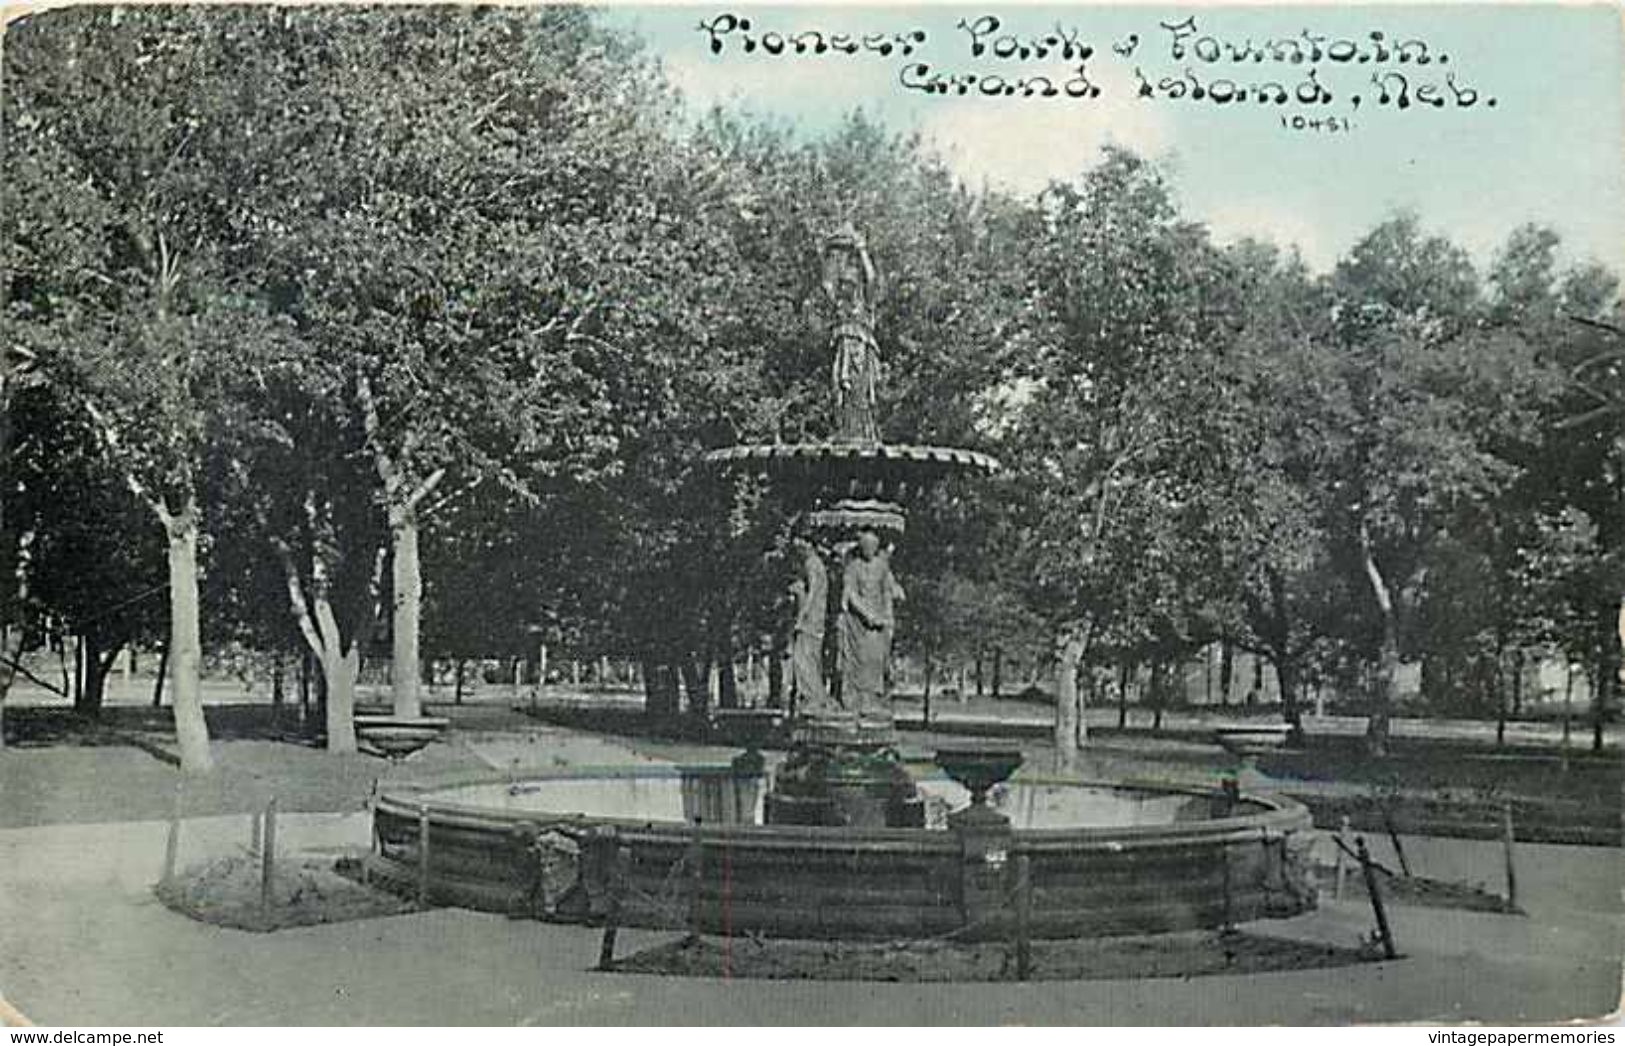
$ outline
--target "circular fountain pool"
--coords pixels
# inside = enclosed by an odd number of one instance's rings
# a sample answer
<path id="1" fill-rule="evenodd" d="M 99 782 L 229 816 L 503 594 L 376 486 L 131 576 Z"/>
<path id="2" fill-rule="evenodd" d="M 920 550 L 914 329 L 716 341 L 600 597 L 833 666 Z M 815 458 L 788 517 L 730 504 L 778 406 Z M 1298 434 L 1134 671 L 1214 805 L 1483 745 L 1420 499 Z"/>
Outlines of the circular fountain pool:
<path id="1" fill-rule="evenodd" d="M 726 766 L 650 766 L 537 774 L 516 781 L 494 776 L 386 789 L 374 803 L 373 875 L 405 891 L 421 891 L 433 902 L 565 920 L 594 920 L 615 906 L 622 924 L 806 937 L 990 936 L 1011 930 L 1021 895 L 1030 898 L 1029 930 L 1038 937 L 1157 932 L 1219 925 L 1299 913 L 1315 905 L 1304 862 L 1310 821 L 1306 810 L 1289 800 L 1187 789 L 1062 781 L 1021 774 L 988 797 L 996 818 L 950 819 L 968 800 L 966 789 L 936 773 L 917 776 L 926 807 L 925 828 L 841 828 L 762 824 L 764 778 L 736 775 Z"/>

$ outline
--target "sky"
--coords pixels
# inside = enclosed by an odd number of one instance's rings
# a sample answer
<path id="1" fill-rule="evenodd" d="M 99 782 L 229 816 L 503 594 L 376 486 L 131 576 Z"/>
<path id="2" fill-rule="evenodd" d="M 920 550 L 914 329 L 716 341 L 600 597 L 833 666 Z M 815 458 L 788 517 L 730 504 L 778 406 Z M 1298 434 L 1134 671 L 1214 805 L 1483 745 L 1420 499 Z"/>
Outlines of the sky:
<path id="1" fill-rule="evenodd" d="M 643 36 L 693 110 L 741 105 L 816 136 L 856 108 L 898 130 L 919 130 L 972 182 L 1027 194 L 1086 170 L 1112 141 L 1164 163 L 1186 214 L 1206 222 L 1220 242 L 1249 234 L 1298 248 L 1312 268 L 1327 269 L 1368 229 L 1397 210 L 1413 210 L 1428 229 L 1449 236 L 1485 265 L 1513 227 L 1533 220 L 1561 233 L 1565 262 L 1597 260 L 1625 274 L 1625 44 L 1619 7 L 1586 4 L 1311 6 L 1051 6 L 987 3 L 919 6 L 613 6 L 606 18 Z M 1077 60 L 996 55 L 998 37 L 1013 36 L 1010 48 L 1057 30 L 1094 50 L 1082 65 L 1101 93 L 1091 98 L 981 97 L 978 89 L 1044 73 L 1059 87 L 1077 73 Z M 770 31 L 789 36 L 811 30 L 852 35 L 925 33 L 911 54 L 766 54 Z M 1311 67 L 1331 101 L 1277 105 L 1168 96 L 1187 71 L 1205 85 L 1225 79 L 1239 87 L 1273 82 L 1295 92 Z M 976 80 L 972 94 L 932 94 L 905 86 L 923 62 L 935 74 L 1003 77 L 1003 81 Z M 1429 44 L 1430 63 L 1398 62 L 1398 44 L 1417 38 Z M 1294 118 L 1336 117 L 1338 129 L 1294 129 Z M 1414 104 L 1401 111 L 1395 104 L 1399 83 L 1389 72 L 1405 77 Z M 1304 32 L 1322 38 L 1320 61 L 1310 61 Z M 974 36 L 986 49 L 975 57 L 971 29 L 987 28 L 992 17 L 1000 28 Z M 1294 66 L 1287 38 L 1296 38 L 1307 60 Z M 1390 88 L 1390 105 L 1379 105 L 1378 72 Z M 749 19 L 751 30 L 731 29 L 723 15 Z M 1140 97 L 1142 77 L 1155 97 Z"/>

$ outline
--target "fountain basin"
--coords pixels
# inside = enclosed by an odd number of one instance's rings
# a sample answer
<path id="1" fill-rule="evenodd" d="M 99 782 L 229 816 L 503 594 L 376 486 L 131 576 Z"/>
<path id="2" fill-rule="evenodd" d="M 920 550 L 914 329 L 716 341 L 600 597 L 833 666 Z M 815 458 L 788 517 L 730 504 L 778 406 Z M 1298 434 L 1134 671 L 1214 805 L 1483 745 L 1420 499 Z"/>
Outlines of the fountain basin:
<path id="1" fill-rule="evenodd" d="M 620 922 L 634 926 L 819 938 L 923 937 L 955 932 L 966 938 L 1005 934 L 1013 928 L 1015 870 L 1025 857 L 1033 880 L 1031 934 L 1040 938 L 1166 932 L 1299 914 L 1316 903 L 1307 875 L 1308 811 L 1290 800 L 1165 787 L 1035 781 L 996 790 L 988 807 L 1009 817 L 1008 827 L 989 845 L 984 822 L 975 841 L 937 819 L 927 828 L 831 827 L 760 824 L 762 781 L 724 767 L 541 774 L 518 782 L 494 776 L 388 789 L 374 803 L 375 850 L 368 862 L 378 880 L 409 892 L 425 884 L 430 902 L 571 921 L 594 921 L 607 911 L 612 891 L 621 890 Z M 537 840 L 569 850 L 574 866 L 568 891 L 548 891 L 551 872 Z M 920 790 L 945 810 L 968 798 L 963 787 L 940 777 L 919 780 Z M 683 820 L 703 805 L 711 819 Z"/>

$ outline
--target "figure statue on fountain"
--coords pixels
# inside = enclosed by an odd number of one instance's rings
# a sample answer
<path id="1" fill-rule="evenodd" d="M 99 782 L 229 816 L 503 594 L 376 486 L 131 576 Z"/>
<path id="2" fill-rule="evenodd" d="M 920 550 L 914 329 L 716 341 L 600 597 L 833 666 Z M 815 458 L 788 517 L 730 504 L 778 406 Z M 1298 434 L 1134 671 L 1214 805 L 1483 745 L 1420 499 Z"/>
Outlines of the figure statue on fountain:
<path id="1" fill-rule="evenodd" d="M 823 677 L 823 650 L 828 594 L 827 572 L 816 548 L 806 537 L 798 536 L 792 540 L 792 549 L 798 560 L 798 575 L 791 587 L 795 608 L 790 645 L 791 679 L 798 714 L 804 717 L 833 711 Z"/>
<path id="2" fill-rule="evenodd" d="M 835 405 L 835 441 L 845 443 L 874 444 L 880 440 L 876 416 L 876 394 L 879 381 L 880 355 L 874 332 L 874 306 L 877 287 L 875 270 L 862 237 L 849 222 L 825 240 L 823 251 L 823 287 L 836 318 L 831 336 L 834 353 L 832 376 Z"/>
<path id="3" fill-rule="evenodd" d="M 870 528 L 859 533 L 856 549 L 850 555 L 843 570 L 840 624 L 840 650 L 841 702 L 847 712 L 864 721 L 880 719 L 890 720 L 890 711 L 886 704 L 886 675 L 896 620 L 896 607 L 905 597 L 890 568 L 890 549 L 882 549 L 879 535 Z"/>

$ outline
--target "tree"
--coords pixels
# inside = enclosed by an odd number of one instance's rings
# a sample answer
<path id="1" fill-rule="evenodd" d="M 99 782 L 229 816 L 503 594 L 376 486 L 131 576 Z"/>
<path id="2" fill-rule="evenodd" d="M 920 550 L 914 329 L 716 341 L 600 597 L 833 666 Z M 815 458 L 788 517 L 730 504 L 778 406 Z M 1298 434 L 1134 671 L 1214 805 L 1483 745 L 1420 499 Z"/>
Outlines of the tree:
<path id="1" fill-rule="evenodd" d="M 49 630 L 76 637 L 75 712 L 93 718 L 100 714 L 105 680 L 120 652 L 134 641 L 156 635 L 164 624 L 163 549 L 145 515 L 148 510 L 128 492 L 121 478 L 101 454 L 97 439 L 83 415 L 64 411 L 45 387 L 24 391 L 13 404 L 17 438 L 12 450 L 10 481 L 15 492 L 13 520 L 29 536 L 28 591 L 20 624 L 37 636 Z"/>
<path id="2" fill-rule="evenodd" d="M 1181 437 L 1202 425 L 1189 394 L 1211 378 L 1231 332 L 1221 295 L 1222 267 L 1202 228 L 1180 221 L 1169 190 L 1157 169 L 1130 154 L 1108 149 L 1104 162 L 1075 185 L 1057 184 L 1042 197 L 1026 238 L 1034 246 L 1027 269 L 1035 320 L 1032 336 L 1008 375 L 1021 403 L 1003 446 L 1016 471 L 1017 575 L 1032 579 L 1027 598 L 1048 623 L 1055 642 L 1057 670 L 1056 746 L 1062 760 L 1071 759 L 1083 732 L 1077 673 L 1093 643 L 1108 634 L 1123 640 L 1183 629 L 1172 548 L 1196 505 L 1188 484 L 1199 468 L 1186 457 L 1202 443 Z M 1166 564 L 1170 568 L 1160 598 L 1139 590 Z"/>
<path id="3" fill-rule="evenodd" d="M 230 249 L 237 192 L 251 183 L 241 166 L 244 107 L 253 105 L 238 77 L 237 53 L 248 42 L 234 32 L 252 22 L 199 10 L 112 8 L 42 13 L 11 27 L 5 61 L 3 238 L 10 248 L 8 324 L 64 401 L 84 413 L 130 490 L 149 507 L 166 534 L 171 614 L 169 644 L 176 726 L 184 768 L 197 773 L 211 766 L 199 684 L 198 545 L 204 518 L 197 482 L 203 451 L 215 438 L 223 381 L 255 351 L 257 322 L 244 301 Z"/>
<path id="4" fill-rule="evenodd" d="M 636 372 L 637 302 L 662 300 L 661 274 L 676 222 L 641 195 L 650 182 L 678 177 L 661 139 L 662 95 L 640 60 L 577 8 L 523 11 L 302 13 L 294 19 L 300 47 L 288 50 L 290 111 L 343 130 L 306 136 L 295 163 L 278 167 L 265 224 L 285 231 L 285 244 L 273 257 L 273 278 L 304 343 L 321 348 L 336 388 L 358 418 L 389 536 L 392 678 L 396 714 L 418 715 L 422 584 L 419 543 L 424 516 L 476 486 L 492 482 L 534 502 L 538 484 L 560 477 L 583 479 L 612 465 L 625 430 L 613 407 L 619 375 Z"/>

